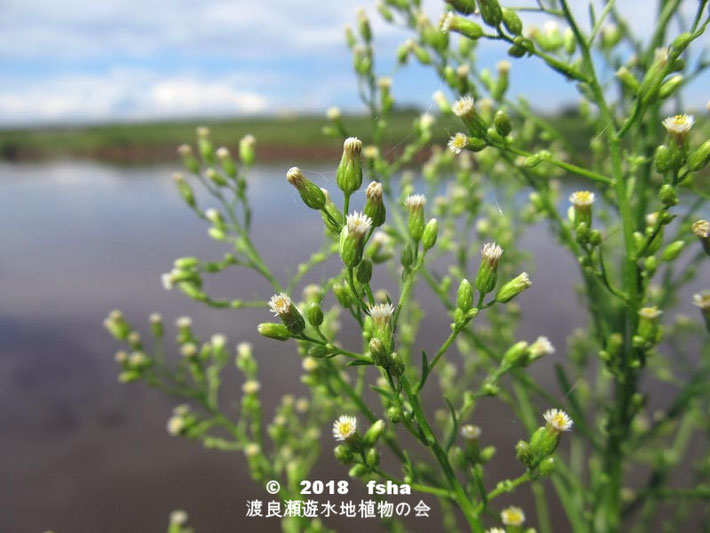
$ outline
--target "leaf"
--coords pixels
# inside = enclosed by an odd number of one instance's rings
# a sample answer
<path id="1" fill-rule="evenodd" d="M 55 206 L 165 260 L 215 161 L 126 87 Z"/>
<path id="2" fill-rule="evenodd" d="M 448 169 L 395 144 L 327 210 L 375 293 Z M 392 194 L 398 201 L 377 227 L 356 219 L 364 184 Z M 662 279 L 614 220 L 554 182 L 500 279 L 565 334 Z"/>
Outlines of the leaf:
<path id="1" fill-rule="evenodd" d="M 425 352 L 426 351 L 422 351 L 421 370 L 421 374 L 420 381 L 417 387 L 417 391 L 422 389 L 428 377 L 430 370 L 427 356 Z"/>
<path id="2" fill-rule="evenodd" d="M 445 444 L 445 451 L 448 452 L 455 440 L 456 436 L 458 432 L 458 420 L 455 409 L 451 403 L 448 398 L 445 398 L 447 405 L 449 406 L 452 417 L 453 426 Z"/>
<path id="3" fill-rule="evenodd" d="M 384 388 L 376 386 L 370 386 L 371 389 L 381 395 L 389 399 L 392 399 L 392 392 Z"/>
<path id="4" fill-rule="evenodd" d="M 589 4 L 589 14 L 591 25 L 592 27 L 596 26 L 596 15 L 594 7 L 591 1 Z"/>
<path id="5" fill-rule="evenodd" d="M 359 366 L 370 366 L 374 364 L 373 362 L 359 359 L 358 359 L 350 361 L 346 365 L 346 367 Z"/>

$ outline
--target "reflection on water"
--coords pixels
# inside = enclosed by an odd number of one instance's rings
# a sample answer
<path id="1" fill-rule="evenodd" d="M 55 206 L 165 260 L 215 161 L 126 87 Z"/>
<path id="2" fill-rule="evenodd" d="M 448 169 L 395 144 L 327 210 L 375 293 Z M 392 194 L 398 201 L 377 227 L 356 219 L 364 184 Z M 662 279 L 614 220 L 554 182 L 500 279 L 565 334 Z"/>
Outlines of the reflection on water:
<path id="1" fill-rule="evenodd" d="M 215 332 L 226 332 L 232 342 L 248 340 L 255 344 L 265 390 L 301 394 L 300 363 L 292 350 L 257 337 L 254 326 L 268 315 L 262 310 L 234 312 L 208 310 L 176 293 L 162 291 L 158 275 L 170 268 L 173 258 L 185 255 L 217 258 L 226 250 L 205 237 L 206 227 L 195 220 L 174 191 L 170 178 L 171 168 L 113 168 L 91 163 L 55 163 L 38 165 L 0 165 L 0 295 L 0 432 L 0 502 L 0 531 L 114 532 L 163 530 L 169 510 L 178 507 L 187 508 L 200 533 L 231 531 L 244 521 L 244 500 L 264 497 L 263 489 L 248 481 L 242 458 L 202 449 L 196 444 L 168 437 L 163 427 L 175 402 L 140 386 L 118 386 L 112 356 L 117 346 L 101 328 L 101 320 L 111 308 L 121 308 L 142 330 L 150 312 L 160 310 L 169 321 L 185 313 L 194 317 L 197 329 L 205 336 Z M 250 193 L 256 206 L 254 221 L 256 240 L 268 263 L 294 267 L 320 245 L 320 228 L 304 215 L 308 212 L 282 178 L 285 167 L 257 167 L 250 178 Z M 522 339 L 546 333 L 559 348 L 556 358 L 564 358 L 564 337 L 584 321 L 571 287 L 577 278 L 574 262 L 539 228 L 531 229 L 524 244 L 535 253 L 534 284 L 521 303 L 527 313 Z M 233 272 L 208 282 L 209 292 L 234 297 L 269 296 L 268 286 L 250 273 Z M 482 408 L 478 424 L 489 428 L 491 441 L 504 449 L 523 436 L 522 427 L 504 411 Z M 437 347 L 447 332 L 447 318 L 431 298 L 427 300 L 430 312 L 420 336 L 422 349 Z M 326 476 L 344 478 L 343 471 L 326 449 L 319 471 Z M 497 475 L 516 475 L 516 465 L 502 452 Z M 552 359 L 535 366 L 534 372 L 553 388 L 549 378 Z M 313 273 L 315 279 L 338 272 L 338 263 L 328 263 Z M 315 181 L 327 187 L 333 180 L 332 174 L 313 173 Z M 276 530 L 275 523 L 249 523 L 250 529 Z M 356 527 L 354 523 L 336 525 L 341 532 Z M 354 333 L 345 336 L 344 343 L 358 341 Z M 276 399 L 265 398 L 267 413 Z M 236 377 L 224 385 L 237 388 Z"/>

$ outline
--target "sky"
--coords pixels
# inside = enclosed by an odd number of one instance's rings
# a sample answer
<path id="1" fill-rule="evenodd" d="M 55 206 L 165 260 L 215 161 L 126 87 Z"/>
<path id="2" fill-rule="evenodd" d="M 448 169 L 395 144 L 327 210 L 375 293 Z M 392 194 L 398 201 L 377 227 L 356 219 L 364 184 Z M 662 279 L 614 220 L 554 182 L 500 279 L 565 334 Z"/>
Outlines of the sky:
<path id="1" fill-rule="evenodd" d="M 431 71 L 416 65 L 398 69 L 393 54 L 408 33 L 381 22 L 375 10 L 376 0 L 200 0 L 71 0 L 2 0 L 0 26 L 0 125 L 62 124 L 305 112 L 321 112 L 334 104 L 350 111 L 359 109 L 350 54 L 344 43 L 343 26 L 354 21 L 357 7 L 363 5 L 373 20 L 379 73 L 394 78 L 393 93 L 399 103 L 430 106 L 432 92 L 442 87 Z M 539 110 L 551 111 L 576 101 L 575 88 L 534 59 L 515 61 L 511 75 L 512 94 L 524 93 Z M 650 31 L 653 15 L 649 0 L 618 0 L 618 4 L 642 35 Z M 504 47 L 488 42 L 479 47 L 479 64 L 490 67 L 506 56 Z M 690 105 L 705 105 L 710 78 L 703 76 L 690 87 Z M 442 0 L 423 0 L 423 9 L 436 22 L 444 7 Z M 572 4 L 586 20 L 586 1 L 572 0 Z M 691 13 L 697 1 L 685 0 L 684 11 Z M 541 25 L 545 20 L 537 17 L 529 21 Z M 614 73 L 602 73 L 607 79 Z"/>

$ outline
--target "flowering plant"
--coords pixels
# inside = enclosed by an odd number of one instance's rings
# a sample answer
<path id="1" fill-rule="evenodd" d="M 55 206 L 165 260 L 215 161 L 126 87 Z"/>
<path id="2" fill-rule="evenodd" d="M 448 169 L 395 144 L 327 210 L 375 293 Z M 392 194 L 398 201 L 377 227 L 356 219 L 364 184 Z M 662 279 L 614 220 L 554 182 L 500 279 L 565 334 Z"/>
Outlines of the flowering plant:
<path id="1" fill-rule="evenodd" d="M 186 145 L 178 150 L 190 177 L 175 174 L 175 186 L 189 208 L 209 226 L 209 236 L 231 248 L 220 261 L 180 257 L 162 282 L 211 307 L 263 313 L 259 334 L 290 345 L 302 360 L 307 397 L 284 396 L 269 421 L 262 409 L 257 360 L 249 343 L 238 344 L 235 364 L 244 377 L 239 413 L 220 401 L 221 374 L 232 358 L 224 335 L 201 339 L 188 317 L 177 320 L 178 363 L 164 357 L 164 323 L 158 314 L 150 317 L 154 344 L 150 348 L 119 311 L 108 316 L 105 327 L 130 348 L 117 354 L 123 382 L 139 381 L 184 399 L 168 423 L 169 433 L 203 442 L 206 447 L 243 452 L 255 481 L 280 480 L 282 500 L 300 500 L 299 486 L 319 459 L 323 430 L 332 424 L 333 452 L 352 478 L 407 483 L 413 491 L 437 498 L 445 530 L 498 531 L 650 531 L 658 517 L 672 524 L 695 520 L 710 495 L 710 456 L 707 445 L 688 453 L 695 437 L 710 434 L 708 418 L 710 362 L 710 292 L 693 296 L 701 323 L 676 312 L 684 287 L 698 277 L 710 253 L 710 223 L 699 216 L 709 196 L 701 178 L 710 158 L 707 123 L 682 114 L 682 90 L 709 65 L 692 51 L 710 21 L 706 0 L 697 1 L 690 21 L 680 16 L 680 0 L 662 1 L 653 35 L 646 43 L 636 37 L 610 0 L 599 11 L 590 3 L 590 27 L 584 28 L 565 0 L 538 1 L 533 8 L 508 8 L 493 0 L 447 0 L 439 22 L 426 17 L 417 0 L 383 0 L 378 9 L 384 20 L 408 28 L 413 36 L 396 51 L 399 64 L 415 61 L 434 69 L 452 95 L 434 94 L 440 117 L 424 113 L 395 151 L 384 143 L 394 103 L 391 79 L 376 77 L 372 30 L 366 13 L 359 12 L 356 30 L 346 29 L 361 95 L 372 119 L 369 145 L 352 136 L 339 109 L 330 109 L 324 134 L 343 139 L 343 150 L 330 191 L 322 188 L 296 166 L 285 177 L 303 202 L 303 216 L 323 229 L 323 245 L 287 279 L 266 264 L 252 235 L 247 175 L 255 160 L 255 141 L 250 135 L 240 140 L 237 158 L 226 148 L 215 149 L 205 128 L 198 130 L 197 149 Z M 531 286 L 530 255 L 519 250 L 525 227 L 545 220 L 551 234 L 578 262 L 580 294 L 589 319 L 587 328 L 573 331 L 554 371 L 559 389 L 539 384 L 528 368 L 556 351 L 547 337 L 519 340 L 520 301 Z M 576 84 L 581 98 L 577 126 L 587 135 L 583 151 L 575 147 L 554 121 L 534 113 L 525 99 L 507 97 L 512 64 L 526 58 Z M 207 293 L 203 279 L 231 268 L 249 268 L 265 279 L 275 293 L 256 300 L 223 300 Z M 416 297 L 416 285 L 427 286 L 449 316 L 450 332 L 431 354 L 420 349 L 417 331 L 426 310 Z M 490 399 L 497 399 L 523 424 L 519 441 L 499 450 L 486 441 L 496 428 L 477 422 Z M 492 41 L 505 44 L 511 60 L 498 63 L 496 74 L 476 66 L 476 51 Z M 517 459 L 519 474 L 511 479 L 492 479 L 488 465 L 496 454 Z M 327 531 L 327 522 L 289 515 L 282 522 L 284 531 Z M 446 150 L 431 142 L 437 120 L 457 125 Z M 303 284 L 314 266 L 337 261 L 337 273 L 317 284 Z M 532 490 L 532 509 L 498 503 L 527 485 Z M 524 27 L 520 16 L 530 11 L 549 17 L 543 29 Z M 360 343 L 339 341 L 341 322 L 358 330 Z M 419 176 L 408 169 L 421 153 L 428 156 Z M 185 513 L 175 513 L 170 531 L 184 531 Z M 200 198 L 207 196 L 221 207 L 204 210 Z M 569 183 L 581 186 L 566 198 L 560 192 Z M 565 517 L 550 514 L 553 503 L 558 501 Z M 493 190 L 497 202 L 487 202 L 484 189 Z M 671 36 L 676 16 L 684 30 Z M 688 472 L 680 482 L 673 473 L 680 468 Z M 382 523 L 397 531 L 396 520 Z"/>

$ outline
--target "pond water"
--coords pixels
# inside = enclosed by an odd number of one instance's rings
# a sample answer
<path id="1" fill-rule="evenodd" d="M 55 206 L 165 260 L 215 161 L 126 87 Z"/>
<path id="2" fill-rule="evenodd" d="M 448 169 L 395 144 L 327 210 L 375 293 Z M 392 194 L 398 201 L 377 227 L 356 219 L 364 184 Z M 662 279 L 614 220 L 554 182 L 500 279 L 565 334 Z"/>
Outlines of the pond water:
<path id="1" fill-rule="evenodd" d="M 106 532 L 164 531 L 170 509 L 186 508 L 198 533 L 228 532 L 244 526 L 251 531 L 277 531 L 276 522 L 246 522 L 245 499 L 265 498 L 265 491 L 249 479 L 241 456 L 203 450 L 198 444 L 167 436 L 164 425 L 176 402 L 140 385 L 118 385 L 112 355 L 118 347 L 102 328 L 101 321 L 112 308 L 120 308 L 144 332 L 149 313 L 160 310 L 167 322 L 188 313 L 204 338 L 215 332 L 227 333 L 231 342 L 252 341 L 262 369 L 263 390 L 279 392 L 264 400 L 268 413 L 281 394 L 305 392 L 299 381 L 300 362 L 290 347 L 259 338 L 255 325 L 269 316 L 266 310 L 214 311 L 190 301 L 177 292 L 164 292 L 158 278 L 181 255 L 218 258 L 226 249 L 206 238 L 206 229 L 183 204 L 170 181 L 171 167 L 114 167 L 88 162 L 54 162 L 40 164 L 0 165 L 0 432 L 0 502 L 0 531 Z M 539 226 L 528 230 L 523 244 L 535 254 L 534 284 L 521 303 L 526 316 L 520 338 L 546 333 L 559 348 L 554 357 L 536 366 L 534 373 L 557 394 L 551 375 L 551 363 L 564 357 L 564 338 L 585 320 L 572 287 L 578 278 L 574 262 Z M 288 164 L 256 167 L 250 178 L 250 190 L 255 206 L 255 241 L 270 265 L 295 266 L 320 245 L 320 229 L 282 177 Z M 482 411 L 478 423 L 488 430 L 502 457 L 495 474 L 518 475 L 509 447 L 525 434 L 522 427 L 503 410 Z M 269 288 L 252 274 L 234 272 L 209 282 L 211 293 L 234 297 L 269 296 Z M 429 311 L 420 331 L 422 348 L 437 347 L 447 334 L 447 318 L 439 306 L 421 290 Z M 326 448 L 318 473 L 337 479 L 345 478 L 344 471 Z M 339 265 L 330 262 L 313 273 L 316 278 L 336 273 Z M 340 532 L 361 528 L 354 522 L 335 524 Z M 333 182 L 332 172 L 315 174 L 320 184 Z M 416 523 L 412 529 L 431 530 L 432 525 Z M 345 336 L 344 343 L 357 342 L 356 336 Z M 237 376 L 227 386 L 238 386 Z"/>

